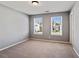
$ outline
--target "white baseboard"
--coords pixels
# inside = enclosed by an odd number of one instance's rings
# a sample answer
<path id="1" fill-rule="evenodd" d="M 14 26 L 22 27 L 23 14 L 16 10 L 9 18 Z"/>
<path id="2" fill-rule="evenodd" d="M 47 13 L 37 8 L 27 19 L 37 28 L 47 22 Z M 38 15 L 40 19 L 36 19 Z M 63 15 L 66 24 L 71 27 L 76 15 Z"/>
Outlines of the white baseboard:
<path id="1" fill-rule="evenodd" d="M 74 47 L 73 49 L 79 58 L 79 55 L 75 49 Z"/>
<path id="2" fill-rule="evenodd" d="M 71 43 L 63 41 L 58 41 L 46 39 L 41 39 L 35 38 L 31 38 L 29 39 L 35 40 L 48 42 L 58 43 L 67 44 L 71 44 Z"/>
<path id="3" fill-rule="evenodd" d="M 22 43 L 26 41 L 27 40 L 23 40 L 23 41 L 18 42 L 14 44 L 8 46 L 0 49 L 0 51 L 7 49 L 16 45 Z"/>

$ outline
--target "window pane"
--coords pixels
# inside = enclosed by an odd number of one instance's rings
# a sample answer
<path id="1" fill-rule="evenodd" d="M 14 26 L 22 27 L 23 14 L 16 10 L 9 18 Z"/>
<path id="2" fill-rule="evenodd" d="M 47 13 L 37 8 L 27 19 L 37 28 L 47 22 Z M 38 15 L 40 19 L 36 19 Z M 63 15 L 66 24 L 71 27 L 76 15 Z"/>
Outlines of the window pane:
<path id="1" fill-rule="evenodd" d="M 42 34 L 43 32 L 43 28 L 42 17 L 35 17 L 34 20 L 34 34 Z"/>
<path id="2" fill-rule="evenodd" d="M 51 17 L 51 34 L 54 35 L 62 35 L 62 16 L 53 16 L 55 17 Z"/>

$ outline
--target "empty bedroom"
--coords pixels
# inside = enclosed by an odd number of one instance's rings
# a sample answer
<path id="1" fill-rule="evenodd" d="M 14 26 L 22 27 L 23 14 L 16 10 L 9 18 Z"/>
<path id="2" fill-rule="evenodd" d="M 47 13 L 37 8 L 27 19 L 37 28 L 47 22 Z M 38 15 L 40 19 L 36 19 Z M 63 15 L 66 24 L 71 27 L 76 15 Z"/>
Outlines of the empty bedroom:
<path id="1" fill-rule="evenodd" d="M 79 1 L 47 1 L 33 0 L 28 0 L 26 1 L 0 1 L 0 58 L 79 58 Z"/>

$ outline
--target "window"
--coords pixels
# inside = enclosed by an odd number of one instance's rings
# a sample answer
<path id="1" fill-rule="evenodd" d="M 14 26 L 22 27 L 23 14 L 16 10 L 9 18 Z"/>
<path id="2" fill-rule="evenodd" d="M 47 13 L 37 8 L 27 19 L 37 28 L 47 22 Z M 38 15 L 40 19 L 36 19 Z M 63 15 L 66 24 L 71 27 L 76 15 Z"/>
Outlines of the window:
<path id="1" fill-rule="evenodd" d="M 34 20 L 34 34 L 42 34 L 43 32 L 43 22 L 42 24 L 43 20 L 42 22 L 42 17 L 35 17 Z"/>
<path id="2" fill-rule="evenodd" d="M 62 16 L 53 16 L 55 17 L 51 17 L 51 35 L 62 35 Z"/>

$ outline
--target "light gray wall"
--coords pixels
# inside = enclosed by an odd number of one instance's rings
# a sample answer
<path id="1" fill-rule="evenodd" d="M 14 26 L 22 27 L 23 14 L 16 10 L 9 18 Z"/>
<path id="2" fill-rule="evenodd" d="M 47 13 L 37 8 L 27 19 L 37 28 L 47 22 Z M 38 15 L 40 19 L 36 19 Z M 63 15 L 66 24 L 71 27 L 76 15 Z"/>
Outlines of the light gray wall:
<path id="1" fill-rule="evenodd" d="M 11 44 L 14 44 L 20 41 L 24 40 L 24 38 L 28 38 L 29 29 L 29 25 L 28 16 L 26 15 L 13 10 L 2 5 L 0 5 L 0 49 L 8 46 Z"/>
<path id="2" fill-rule="evenodd" d="M 33 38 L 37 38 L 48 39 L 55 40 L 64 41 L 68 41 L 69 40 L 69 36 L 68 32 L 69 28 L 68 29 L 69 20 L 69 16 L 68 12 L 63 12 L 65 13 L 61 12 L 63 13 L 54 13 L 48 14 L 36 15 L 30 16 L 30 22 L 29 20 L 30 24 L 29 22 L 30 26 L 30 37 Z M 62 16 L 63 18 L 63 35 L 61 36 L 56 36 L 54 35 L 55 36 L 50 35 L 50 30 L 51 26 L 50 28 L 51 22 L 51 17 L 53 17 L 54 16 Z M 43 18 L 43 35 L 37 35 L 33 34 L 34 26 L 33 27 L 34 23 L 33 25 L 34 21 L 33 23 L 33 18 L 37 16 L 42 16 Z"/>
<path id="3" fill-rule="evenodd" d="M 76 2 L 72 10 L 71 9 L 70 18 L 70 40 L 72 44 L 74 49 L 77 51 L 77 52 L 79 56 L 79 2 Z"/>

